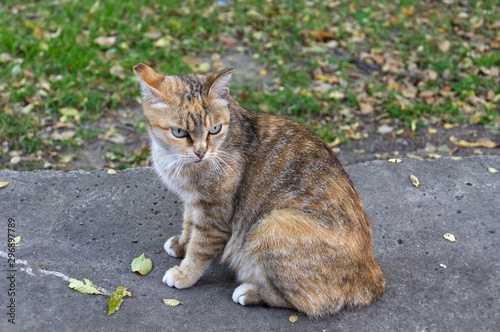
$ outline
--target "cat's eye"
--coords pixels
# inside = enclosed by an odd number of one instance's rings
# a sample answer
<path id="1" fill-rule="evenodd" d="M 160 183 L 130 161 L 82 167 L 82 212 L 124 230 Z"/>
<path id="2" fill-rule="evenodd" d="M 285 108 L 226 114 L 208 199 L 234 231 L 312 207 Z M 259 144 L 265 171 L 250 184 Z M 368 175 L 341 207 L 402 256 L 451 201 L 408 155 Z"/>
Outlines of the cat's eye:
<path id="1" fill-rule="evenodd" d="M 209 133 L 213 135 L 217 134 L 221 131 L 222 125 L 220 124 L 215 126 L 211 128 L 210 127 Z"/>
<path id="2" fill-rule="evenodd" d="M 182 138 L 188 136 L 188 134 L 185 130 L 178 128 L 172 128 L 172 130 L 171 130 L 173 135 L 178 138 Z"/>

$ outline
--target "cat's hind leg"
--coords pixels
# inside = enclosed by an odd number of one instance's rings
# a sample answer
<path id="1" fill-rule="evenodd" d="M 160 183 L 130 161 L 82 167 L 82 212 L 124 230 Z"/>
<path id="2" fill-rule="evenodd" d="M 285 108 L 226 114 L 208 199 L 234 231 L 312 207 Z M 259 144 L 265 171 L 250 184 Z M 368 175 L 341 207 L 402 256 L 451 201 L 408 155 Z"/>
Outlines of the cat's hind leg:
<path id="1" fill-rule="evenodd" d="M 278 294 L 263 287 L 259 286 L 249 283 L 244 283 L 237 287 L 234 291 L 232 297 L 233 301 L 240 304 L 245 306 L 256 305 L 266 305 L 274 307 L 278 307 L 291 308 L 291 304 L 286 301 L 283 297 Z"/>

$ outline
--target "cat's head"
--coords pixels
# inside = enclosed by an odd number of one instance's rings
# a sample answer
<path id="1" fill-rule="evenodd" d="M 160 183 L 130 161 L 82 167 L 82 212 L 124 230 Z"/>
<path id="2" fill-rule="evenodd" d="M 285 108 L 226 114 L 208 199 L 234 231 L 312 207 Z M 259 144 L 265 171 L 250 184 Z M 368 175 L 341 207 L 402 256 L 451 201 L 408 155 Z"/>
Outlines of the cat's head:
<path id="1" fill-rule="evenodd" d="M 227 97 L 229 93 L 228 84 L 234 69 L 225 69 L 215 74 L 206 76 L 200 75 L 165 76 L 157 73 L 150 67 L 144 64 L 139 64 L 133 68 L 140 81 L 142 93 L 144 114 L 147 121 L 152 140 L 163 148 L 168 155 L 175 156 L 184 164 L 208 160 L 217 156 L 217 152 L 226 136 L 230 120 Z"/>

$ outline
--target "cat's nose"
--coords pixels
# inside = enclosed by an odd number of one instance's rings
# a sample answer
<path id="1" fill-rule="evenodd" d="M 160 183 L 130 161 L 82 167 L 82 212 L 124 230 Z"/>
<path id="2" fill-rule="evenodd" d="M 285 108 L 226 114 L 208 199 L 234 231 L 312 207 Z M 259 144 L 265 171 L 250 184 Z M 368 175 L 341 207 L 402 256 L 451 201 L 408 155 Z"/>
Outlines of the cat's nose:
<path id="1" fill-rule="evenodd" d="M 199 151 L 194 151 L 194 153 L 198 156 L 200 160 L 205 156 L 206 152 L 206 150 L 197 150 Z"/>

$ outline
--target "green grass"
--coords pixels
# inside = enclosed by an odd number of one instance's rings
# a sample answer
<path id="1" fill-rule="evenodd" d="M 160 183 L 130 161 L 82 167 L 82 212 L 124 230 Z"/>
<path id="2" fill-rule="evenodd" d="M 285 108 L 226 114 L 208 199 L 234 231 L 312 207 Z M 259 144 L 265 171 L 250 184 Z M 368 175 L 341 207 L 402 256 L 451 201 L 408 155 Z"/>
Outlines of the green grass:
<path id="1" fill-rule="evenodd" d="M 500 87 L 497 74 L 500 65 L 500 50 L 493 48 L 493 41 L 500 38 L 500 5 L 496 0 L 458 2 L 447 5 L 441 2 L 408 0 L 367 2 L 362 0 L 230 1 L 228 6 L 218 6 L 216 1 L 174 0 L 164 1 L 100 0 L 17 1 L 7 0 L 0 4 L 0 118 L 0 135 L 2 167 L 8 167 L 9 153 L 16 149 L 24 156 L 36 153 L 47 155 L 55 148 L 76 147 L 83 141 L 97 137 L 98 129 L 88 129 L 87 122 L 99 120 L 105 110 L 137 106 L 138 86 L 131 69 L 138 62 L 149 62 L 160 73 L 174 74 L 197 71 L 183 60 L 183 56 L 206 60 L 213 52 L 224 56 L 237 51 L 235 47 L 229 49 L 219 42 L 219 33 L 226 33 L 238 39 L 240 50 L 251 56 L 270 73 L 264 80 L 279 79 L 279 83 L 268 89 L 256 88 L 252 82 L 232 86 L 232 91 L 245 107 L 281 113 L 309 126 L 328 142 L 340 137 L 344 142 L 360 136 L 358 128 L 367 118 L 392 119 L 397 126 L 408 126 L 416 120 L 421 125 L 428 123 L 427 118 L 437 116 L 448 122 L 465 123 L 479 111 L 481 124 L 498 127 L 499 116 L 498 98 L 495 103 L 490 97 L 500 95 Z M 77 108 L 80 120 L 69 120 L 76 128 L 76 137 L 62 143 L 49 139 L 47 123 L 55 123 L 63 117 L 61 108 Z M 429 103 L 417 94 L 415 98 L 407 98 L 412 107 L 402 107 L 396 96 L 402 96 L 402 87 L 408 84 L 417 85 L 419 93 L 426 90 L 439 91 L 449 86 L 451 94 Z M 326 29 L 338 44 L 334 50 L 323 40 L 316 40 L 311 32 Z M 359 102 L 373 103 L 376 110 L 372 115 L 360 115 Z M 328 77 L 337 77 L 339 81 L 320 85 L 312 79 L 319 72 Z M 377 67 L 376 55 L 386 60 L 375 72 L 356 67 L 361 61 L 373 68 Z M 115 37 L 111 45 L 100 45 L 95 40 L 100 37 Z M 434 70 L 439 76 L 434 79 L 423 78 L 427 70 Z M 144 125 L 137 121 L 133 124 L 138 132 L 144 132 Z M 392 82 L 399 84 L 396 90 L 389 91 L 385 88 Z M 483 99 L 485 103 L 471 103 L 471 95 Z M 330 98 L 332 92 L 342 93 L 343 98 Z M 443 41 L 449 42 L 449 49 L 441 50 Z M 132 161 L 135 156 L 119 156 Z M 353 75 L 362 76 L 359 82 Z"/>

